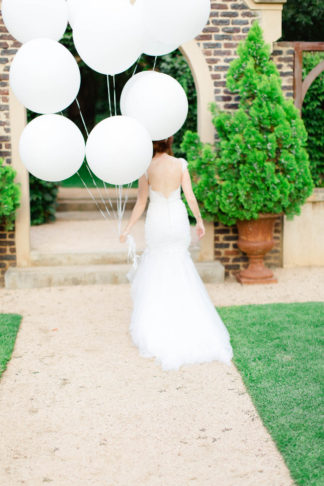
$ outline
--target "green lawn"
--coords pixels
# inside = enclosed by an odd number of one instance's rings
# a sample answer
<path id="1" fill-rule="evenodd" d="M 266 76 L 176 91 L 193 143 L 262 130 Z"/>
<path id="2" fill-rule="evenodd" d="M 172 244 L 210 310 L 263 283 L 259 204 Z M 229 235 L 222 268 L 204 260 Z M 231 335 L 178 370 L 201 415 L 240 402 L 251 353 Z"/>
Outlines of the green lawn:
<path id="1" fill-rule="evenodd" d="M 225 307 L 218 309 L 230 333 L 234 354 L 233 361 L 239 370 L 255 405 L 265 425 L 272 436 L 285 460 L 297 485 L 317 486 L 324 485 L 323 456 L 323 397 L 324 393 L 323 380 L 323 351 L 324 303 L 300 303 L 298 304 L 278 304 Z"/>
<path id="2" fill-rule="evenodd" d="M 60 182 L 60 186 L 65 187 L 80 187 L 84 188 L 84 185 L 80 177 L 81 176 L 87 187 L 92 188 L 97 186 L 102 188 L 104 185 L 103 181 L 95 176 L 91 171 L 91 175 L 87 168 L 85 162 L 78 172 L 81 175 L 75 174 L 71 177 L 65 180 Z M 131 187 L 138 187 L 138 181 L 134 181 Z M 116 187 L 113 185 L 109 184 L 105 183 L 107 187 Z M 94 184 L 93 179 L 95 182 Z"/>
<path id="3" fill-rule="evenodd" d="M 92 178 L 93 177 L 97 186 L 99 187 L 103 187 L 103 181 L 99 179 L 92 173 L 92 177 L 91 176 L 85 164 L 86 163 L 84 163 L 78 172 L 79 172 L 82 178 L 88 187 L 95 187 L 95 183 L 94 185 Z M 60 182 L 61 187 L 81 187 L 83 188 L 84 186 L 81 179 L 78 174 L 74 174 L 73 176 L 68 179 L 65 180 Z"/>
<path id="4" fill-rule="evenodd" d="M 11 357 L 15 342 L 17 333 L 22 320 L 22 316 L 14 314 L 0 314 L 0 377 L 5 370 L 7 363 Z"/>

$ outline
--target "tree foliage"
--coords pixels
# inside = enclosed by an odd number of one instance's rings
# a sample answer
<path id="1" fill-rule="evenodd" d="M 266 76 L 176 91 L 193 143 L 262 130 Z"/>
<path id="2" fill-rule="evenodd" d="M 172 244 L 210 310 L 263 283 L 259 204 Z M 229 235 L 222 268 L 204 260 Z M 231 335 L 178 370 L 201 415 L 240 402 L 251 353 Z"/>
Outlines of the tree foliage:
<path id="1" fill-rule="evenodd" d="M 279 40 L 292 41 L 324 41 L 324 31 L 323 27 L 324 21 L 324 15 L 323 0 L 289 0 L 283 5 L 282 20 L 282 38 Z"/>
<path id="2" fill-rule="evenodd" d="M 204 208 L 204 216 L 231 225 L 238 220 L 257 219 L 260 213 L 284 213 L 290 216 L 300 213 L 300 207 L 313 190 L 313 184 L 309 168 L 309 161 L 306 149 L 307 132 L 298 110 L 291 100 L 287 100 L 283 95 L 279 73 L 275 64 L 270 58 L 270 46 L 263 41 L 263 33 L 259 23 L 255 19 L 245 41 L 240 42 L 237 51 L 239 56 L 232 61 L 228 71 L 226 84 L 228 89 L 239 96 L 239 108 L 233 112 L 222 111 L 212 104 L 213 122 L 219 138 L 214 147 L 202 143 L 196 133 L 187 132 L 181 147 L 186 151 L 190 170 L 193 176 L 195 194 Z"/>
<path id="3" fill-rule="evenodd" d="M 0 159 L 0 223 L 3 224 L 6 230 L 10 230 L 13 228 L 16 216 L 16 211 L 20 205 L 20 199 L 21 195 L 20 184 L 14 181 L 16 175 L 16 171 L 10 166 L 4 164 L 2 159 Z"/>
<path id="4" fill-rule="evenodd" d="M 302 115 L 305 126 L 308 133 L 307 148 L 310 160 L 310 168 L 314 182 L 317 187 L 324 187 L 324 99 L 324 71 L 315 79 L 305 96 L 302 109 Z M 324 60 L 324 52 L 305 52 L 303 56 L 303 78 L 320 62 Z"/>

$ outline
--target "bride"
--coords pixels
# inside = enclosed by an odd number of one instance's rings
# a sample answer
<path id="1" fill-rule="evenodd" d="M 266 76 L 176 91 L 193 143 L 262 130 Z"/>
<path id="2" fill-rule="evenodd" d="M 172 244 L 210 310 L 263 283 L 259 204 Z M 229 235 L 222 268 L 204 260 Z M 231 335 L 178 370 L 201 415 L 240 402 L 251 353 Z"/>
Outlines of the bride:
<path id="1" fill-rule="evenodd" d="M 130 332 L 134 344 L 138 347 L 140 355 L 144 357 L 154 357 L 164 370 L 177 370 L 182 365 L 218 360 L 229 365 L 233 355 L 229 333 L 212 303 L 193 262 L 189 250 L 191 235 L 187 210 L 181 198 L 181 186 L 191 211 L 197 220 L 196 229 L 199 239 L 204 236 L 205 230 L 196 199 L 193 192 L 186 160 L 171 157 L 173 136 L 166 140 L 154 142 L 154 156 L 147 171 L 139 180 L 137 200 L 128 223 L 120 238 L 121 243 L 125 242 L 129 233 L 144 212 L 149 196 L 149 203 L 145 223 L 145 236 L 146 246 L 136 270 L 130 278 L 133 304 Z"/>

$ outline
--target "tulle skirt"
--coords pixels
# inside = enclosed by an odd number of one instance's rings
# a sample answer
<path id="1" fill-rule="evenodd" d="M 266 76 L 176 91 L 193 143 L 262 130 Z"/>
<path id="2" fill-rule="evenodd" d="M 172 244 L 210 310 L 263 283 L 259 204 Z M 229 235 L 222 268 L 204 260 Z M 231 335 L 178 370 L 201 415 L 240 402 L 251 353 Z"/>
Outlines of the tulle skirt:
<path id="1" fill-rule="evenodd" d="M 133 307 L 130 329 L 131 338 L 143 357 L 154 357 L 164 370 L 177 370 L 182 365 L 218 360 L 229 365 L 233 355 L 229 333 L 211 301 L 189 253 L 190 229 L 185 206 L 179 205 L 178 209 L 174 208 L 172 225 L 168 222 L 155 226 L 158 220 L 156 212 L 160 212 L 160 216 L 164 222 L 163 209 L 149 209 L 146 222 L 146 235 L 148 244 L 141 257 L 136 271 L 130 276 Z"/>

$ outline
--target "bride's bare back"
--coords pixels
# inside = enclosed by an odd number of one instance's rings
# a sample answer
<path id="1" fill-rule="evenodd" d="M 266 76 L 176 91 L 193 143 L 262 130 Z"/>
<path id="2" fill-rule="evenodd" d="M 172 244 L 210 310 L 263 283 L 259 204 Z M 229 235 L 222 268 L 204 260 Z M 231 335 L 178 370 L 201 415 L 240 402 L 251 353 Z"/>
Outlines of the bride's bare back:
<path id="1" fill-rule="evenodd" d="M 182 182 L 182 161 L 165 153 L 153 158 L 147 172 L 147 178 L 152 190 L 162 193 L 166 198 L 173 192 L 178 189 Z"/>
<path id="2" fill-rule="evenodd" d="M 131 217 L 124 231 L 120 237 L 120 241 L 124 242 L 130 230 L 142 215 L 145 209 L 149 195 L 149 187 L 154 191 L 161 193 L 164 197 L 168 198 L 172 193 L 181 187 L 191 210 L 197 221 L 196 225 L 198 237 L 201 238 L 205 235 L 205 230 L 196 198 L 193 192 L 190 176 L 188 169 L 183 167 L 186 162 L 184 159 L 178 159 L 165 153 L 158 153 L 152 160 L 145 174 L 139 180 L 137 201 L 132 212 Z"/>

